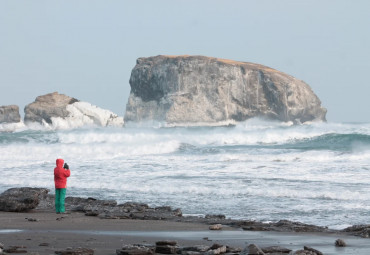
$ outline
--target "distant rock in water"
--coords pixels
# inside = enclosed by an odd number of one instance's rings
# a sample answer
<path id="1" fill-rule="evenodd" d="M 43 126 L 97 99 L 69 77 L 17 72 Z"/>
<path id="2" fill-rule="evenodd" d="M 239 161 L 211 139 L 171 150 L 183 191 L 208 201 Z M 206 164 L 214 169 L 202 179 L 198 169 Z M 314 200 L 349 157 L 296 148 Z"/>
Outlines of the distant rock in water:
<path id="1" fill-rule="evenodd" d="M 19 112 L 19 107 L 16 105 L 9 105 L 7 106 L 0 106 L 0 123 L 18 123 L 22 120 L 21 119 Z"/>
<path id="2" fill-rule="evenodd" d="M 19 112 L 19 107 L 16 105 L 10 105 L 8 106 L 0 106 L 0 132 L 11 132 L 17 129 L 23 128 L 24 124 L 21 119 Z"/>
<path id="3" fill-rule="evenodd" d="M 111 111 L 105 110 L 86 102 L 82 102 L 74 98 L 56 92 L 37 97 L 35 101 L 25 107 L 25 123 L 28 124 L 36 122 L 46 126 L 50 126 L 54 128 L 73 128 L 87 125 L 110 126 L 123 126 L 123 118 L 118 116 Z"/>
<path id="4" fill-rule="evenodd" d="M 302 123 L 310 121 L 325 121 L 326 109 L 321 106 L 321 102 L 311 89 L 308 84 L 284 73 L 262 65 L 251 63 L 234 61 L 202 56 L 156 56 L 145 58 L 139 58 L 136 65 L 132 71 L 130 81 L 131 91 L 126 109 L 125 122 L 134 122 L 157 121 L 172 125 L 225 125 L 246 120 L 253 117 L 263 117 L 283 121 L 292 121 L 296 123 Z"/>

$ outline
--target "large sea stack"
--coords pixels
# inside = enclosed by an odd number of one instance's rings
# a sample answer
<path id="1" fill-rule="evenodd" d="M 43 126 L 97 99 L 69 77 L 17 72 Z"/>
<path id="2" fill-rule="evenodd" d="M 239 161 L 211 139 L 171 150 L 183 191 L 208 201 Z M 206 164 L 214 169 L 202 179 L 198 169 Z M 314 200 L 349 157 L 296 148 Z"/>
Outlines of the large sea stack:
<path id="1" fill-rule="evenodd" d="M 98 107 L 86 102 L 82 102 L 76 99 L 57 92 L 46 94 L 47 95 L 38 96 L 34 102 L 25 106 L 25 118 L 24 120 L 26 124 L 37 123 L 55 128 L 73 128 L 87 125 L 108 126 L 123 126 L 123 118 L 118 116 L 112 112 Z"/>
<path id="2" fill-rule="evenodd" d="M 292 121 L 298 123 L 302 123 L 310 121 L 325 121 L 326 109 L 321 106 L 321 102 L 308 85 L 304 82 L 277 70 L 258 64 L 200 56 L 157 56 L 145 58 L 139 58 L 136 65 L 132 71 L 130 81 L 131 91 L 126 109 L 125 122 L 159 121 L 171 125 L 223 125 L 243 121 L 253 117 L 263 117 L 283 121 Z"/>

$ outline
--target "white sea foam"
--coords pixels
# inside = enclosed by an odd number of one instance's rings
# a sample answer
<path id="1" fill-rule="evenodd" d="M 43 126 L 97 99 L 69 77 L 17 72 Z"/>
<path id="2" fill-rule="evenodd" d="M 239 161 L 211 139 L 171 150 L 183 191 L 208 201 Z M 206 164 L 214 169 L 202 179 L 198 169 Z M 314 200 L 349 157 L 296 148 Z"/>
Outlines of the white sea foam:
<path id="1" fill-rule="evenodd" d="M 109 128 L 86 128 L 70 130 L 42 131 L 25 131 L 0 135 L 0 171 L 5 178 L 0 178 L 0 192 L 11 187 L 29 186 L 53 188 L 53 179 L 52 170 L 58 157 L 64 158 L 70 165 L 72 174 L 68 181 L 68 195 L 87 196 L 115 199 L 120 202 L 131 201 L 145 202 L 154 205 L 168 205 L 182 208 L 183 212 L 191 214 L 223 213 L 229 217 L 262 220 L 292 219 L 319 225 L 342 226 L 366 222 L 370 209 L 370 188 L 368 184 L 370 177 L 370 152 L 366 135 L 370 132 L 369 124 L 353 124 L 317 123 L 310 125 L 292 126 L 288 123 L 271 122 L 255 119 L 233 127 L 153 128 L 143 127 Z M 340 143 L 333 149 L 325 143 Z M 354 144 L 348 144 L 355 134 Z M 340 141 L 343 134 L 350 134 Z M 348 149 L 342 150 L 342 146 Z"/>
<path id="2" fill-rule="evenodd" d="M 21 122 L 13 123 L 1 123 L 0 126 L 0 132 L 10 132 L 21 131 L 26 129 L 26 127 L 23 122 L 22 120 Z"/>
<path id="3" fill-rule="evenodd" d="M 68 117 L 62 118 L 52 118 L 52 127 L 55 129 L 68 129 L 81 127 L 86 126 L 113 126 L 122 127 L 124 122 L 123 117 L 119 117 L 112 112 L 98 107 L 86 102 L 76 102 L 67 106 L 67 111 L 71 112 Z"/>

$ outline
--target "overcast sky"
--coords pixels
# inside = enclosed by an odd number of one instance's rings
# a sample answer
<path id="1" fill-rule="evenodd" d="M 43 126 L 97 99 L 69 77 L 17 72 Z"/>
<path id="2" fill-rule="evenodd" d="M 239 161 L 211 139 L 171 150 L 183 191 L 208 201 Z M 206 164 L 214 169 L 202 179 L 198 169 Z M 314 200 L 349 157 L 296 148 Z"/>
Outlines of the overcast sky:
<path id="1" fill-rule="evenodd" d="M 18 104 L 22 113 L 25 105 L 34 101 L 37 96 L 56 91 L 110 110 L 123 116 L 130 90 L 129 79 L 137 58 L 164 54 L 177 55 L 202 55 L 263 64 L 294 76 L 309 84 L 328 110 L 327 119 L 331 122 L 370 122 L 370 85 L 366 77 L 370 71 L 370 0 L 328 0 L 185 0 L 181 1 L 171 0 L 124 1 L 116 0 L 65 0 L 61 1 L 39 0 L 0 0 L 0 105 Z"/>

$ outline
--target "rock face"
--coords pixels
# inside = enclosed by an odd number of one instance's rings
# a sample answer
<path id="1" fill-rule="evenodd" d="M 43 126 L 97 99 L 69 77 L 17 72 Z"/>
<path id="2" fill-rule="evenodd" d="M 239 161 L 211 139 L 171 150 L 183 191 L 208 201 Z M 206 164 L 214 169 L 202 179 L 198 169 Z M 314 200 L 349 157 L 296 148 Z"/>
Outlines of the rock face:
<path id="1" fill-rule="evenodd" d="M 44 123 L 52 124 L 52 117 L 56 118 L 59 117 L 64 118 L 68 117 L 70 113 L 67 109 L 67 106 L 76 102 L 78 102 L 78 100 L 74 98 L 55 92 L 41 96 L 38 96 L 34 102 L 26 106 L 24 110 L 25 112 L 25 117 L 24 119 L 25 123 L 33 122 Z"/>
<path id="2" fill-rule="evenodd" d="M 246 120 L 253 117 L 265 117 L 285 121 L 305 122 L 318 120 L 325 121 L 326 109 L 322 107 L 319 99 L 307 84 L 291 76 L 268 67 L 262 65 L 201 56 L 158 56 L 146 58 L 139 58 L 136 65 L 132 71 L 130 80 L 131 92 L 126 108 L 125 121 L 131 121 L 136 122 L 153 120 L 175 125 L 207 124 L 212 125 L 233 123 Z"/>
<path id="3" fill-rule="evenodd" d="M 10 105 L 8 106 L 0 106 L 0 123 L 18 123 L 22 120 L 21 119 L 19 112 L 19 107 L 16 105 Z"/>
<path id="4" fill-rule="evenodd" d="M 42 124 L 46 126 L 52 126 L 55 128 L 69 128 L 78 127 L 86 125 L 111 126 L 123 126 L 123 118 L 118 116 L 110 111 L 99 108 L 86 102 L 81 102 L 74 98 L 56 92 L 37 97 L 35 101 L 25 107 L 25 123 L 28 124 L 34 122 Z"/>
<path id="5" fill-rule="evenodd" d="M 36 208 L 42 199 L 44 199 L 49 191 L 48 189 L 40 188 L 33 188 L 25 187 L 23 188 L 15 188 L 9 189 L 4 192 L 0 195 L 0 211 L 15 212 L 25 212 Z"/>

